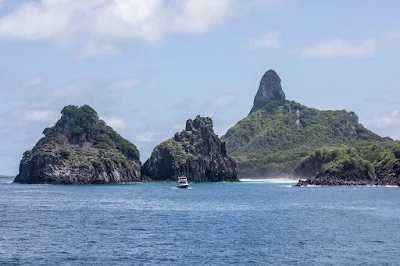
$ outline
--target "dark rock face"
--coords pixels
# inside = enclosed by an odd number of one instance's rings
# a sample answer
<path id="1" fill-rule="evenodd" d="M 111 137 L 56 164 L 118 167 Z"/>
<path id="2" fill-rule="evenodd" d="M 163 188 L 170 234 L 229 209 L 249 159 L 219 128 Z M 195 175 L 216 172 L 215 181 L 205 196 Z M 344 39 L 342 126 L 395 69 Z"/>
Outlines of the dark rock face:
<path id="1" fill-rule="evenodd" d="M 306 186 L 310 185 L 325 186 L 368 186 L 366 185 L 375 186 L 400 186 L 400 161 L 398 161 L 383 169 L 373 176 L 369 173 L 365 171 L 358 169 L 353 169 L 346 171 L 342 172 L 332 171 L 326 171 L 319 174 L 314 178 L 309 179 L 305 180 L 300 180 L 295 186 Z"/>
<path id="2" fill-rule="evenodd" d="M 113 153 L 106 153 L 101 153 L 97 156 L 98 164 L 86 165 L 72 165 L 69 161 L 57 156 L 24 156 L 20 165 L 20 173 L 16 178 L 14 182 L 18 183 L 41 184 L 108 184 L 130 182 L 140 181 L 140 163 L 132 163 L 129 165 L 123 166 L 118 162 L 118 158 L 114 157 Z M 82 160 L 88 160 L 86 158 Z"/>
<path id="3" fill-rule="evenodd" d="M 381 182 L 382 185 L 399 186 L 400 186 L 400 160 L 397 160 L 396 162 L 392 164 L 378 172 L 378 177 Z"/>
<path id="4" fill-rule="evenodd" d="M 236 163 L 231 158 L 227 156 L 225 145 L 213 131 L 213 123 L 211 118 L 197 116 L 195 120 L 188 120 L 186 124 L 186 129 L 180 133 L 176 133 L 174 137 L 162 143 L 155 148 L 151 156 L 142 167 L 142 175 L 154 180 L 163 181 L 176 181 L 178 176 L 187 176 L 189 181 L 194 182 L 208 182 L 231 181 L 237 181 Z"/>
<path id="5" fill-rule="evenodd" d="M 286 97 L 281 85 L 281 79 L 274 70 L 268 70 L 264 75 L 261 80 L 259 88 L 257 93 L 255 97 L 253 106 L 250 112 L 250 114 L 258 110 L 262 107 L 267 103 L 274 101 L 286 100 Z"/>
<path id="6" fill-rule="evenodd" d="M 295 186 L 306 186 L 310 185 L 325 186 L 342 186 L 361 185 L 365 185 L 372 184 L 373 180 L 368 173 L 354 169 L 355 170 L 348 171 L 344 173 L 330 172 L 329 171 L 318 174 L 314 179 L 300 180 Z"/>
<path id="7" fill-rule="evenodd" d="M 54 127 L 45 129 L 44 133 L 45 137 L 40 140 L 32 150 L 25 152 L 20 164 L 20 171 L 14 182 L 19 183 L 42 184 L 103 184 L 140 181 L 140 166 L 139 153 L 134 145 L 130 143 L 99 119 L 96 112 L 88 106 L 79 107 L 69 106 L 63 109 L 61 118 Z"/>

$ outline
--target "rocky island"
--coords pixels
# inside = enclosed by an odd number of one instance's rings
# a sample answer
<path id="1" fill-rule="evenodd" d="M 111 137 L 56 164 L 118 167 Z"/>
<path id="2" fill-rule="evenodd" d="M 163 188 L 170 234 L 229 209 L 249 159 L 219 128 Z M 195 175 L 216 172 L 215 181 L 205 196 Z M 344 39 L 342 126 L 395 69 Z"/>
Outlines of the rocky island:
<path id="1" fill-rule="evenodd" d="M 187 120 L 186 127 L 181 133 L 176 133 L 174 137 L 158 145 L 153 151 L 150 158 L 146 161 L 142 168 L 142 175 L 154 180 L 161 181 L 176 181 L 178 176 L 187 176 L 189 181 L 196 182 L 238 181 L 235 161 L 228 157 L 225 145 L 213 131 L 213 123 L 211 118 L 198 116 L 193 120 Z"/>
<path id="2" fill-rule="evenodd" d="M 360 123 L 356 113 L 343 110 L 320 110 L 308 107 L 296 102 L 287 100 L 281 84 L 281 79 L 274 70 L 268 70 L 262 77 L 258 90 L 254 99 L 254 103 L 249 115 L 227 131 L 222 140 L 226 142 L 227 152 L 238 163 L 238 177 L 292 177 L 296 168 L 301 162 L 317 149 L 326 146 L 340 146 L 344 145 L 352 147 L 360 145 L 367 145 L 373 143 L 394 143 L 390 138 L 383 138 L 367 129 Z"/>
<path id="3" fill-rule="evenodd" d="M 103 121 L 99 119 L 98 114 L 88 105 L 80 107 L 70 105 L 62 109 L 62 117 L 52 128 L 44 129 L 44 136 L 31 151 L 26 151 L 21 161 L 19 173 L 14 182 L 18 183 L 41 184 L 106 184 L 141 181 L 140 170 L 141 166 L 139 150 L 133 144 L 123 138 Z"/>

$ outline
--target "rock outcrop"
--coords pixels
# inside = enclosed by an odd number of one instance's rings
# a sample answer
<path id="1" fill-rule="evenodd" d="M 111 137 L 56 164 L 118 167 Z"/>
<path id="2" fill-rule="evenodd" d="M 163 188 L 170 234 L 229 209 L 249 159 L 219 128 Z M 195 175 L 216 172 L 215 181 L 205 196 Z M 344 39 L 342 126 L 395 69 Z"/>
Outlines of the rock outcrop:
<path id="1" fill-rule="evenodd" d="M 20 171 L 14 182 L 19 183 L 42 184 L 105 184 L 141 181 L 139 153 L 136 146 L 124 139 L 103 121 L 99 119 L 97 113 L 90 107 L 86 105 L 79 108 L 75 106 L 68 106 L 63 109 L 61 118 L 54 127 L 45 129 L 44 136 L 31 151 L 25 152 L 20 165 Z"/>
<path id="2" fill-rule="evenodd" d="M 363 185 L 373 185 L 374 181 L 373 177 L 370 176 L 368 172 L 363 171 L 359 169 L 352 169 L 345 172 L 341 172 L 327 171 L 320 173 L 314 178 L 304 180 L 300 180 L 295 186 L 306 186 L 310 185 L 325 186 L 340 186 Z"/>
<path id="3" fill-rule="evenodd" d="M 304 180 L 300 180 L 295 186 L 307 186 L 311 185 L 322 186 L 400 186 L 400 162 L 399 160 L 380 170 L 376 174 L 372 174 L 369 172 L 359 168 L 347 169 L 344 171 L 334 171 L 328 170 L 318 174 L 315 178 L 311 178 Z"/>
<path id="4" fill-rule="evenodd" d="M 254 103 L 252 108 L 250 114 L 258 110 L 262 107 L 267 103 L 269 103 L 273 101 L 277 101 L 286 100 L 286 97 L 281 85 L 281 79 L 274 70 L 268 70 L 264 75 L 261 80 L 259 88 L 257 93 L 254 99 Z"/>
<path id="5" fill-rule="evenodd" d="M 237 181 L 236 163 L 231 158 L 227 156 L 225 145 L 213 131 L 213 123 L 211 118 L 197 116 L 196 119 L 187 121 L 185 130 L 179 133 L 176 133 L 174 137 L 158 145 L 153 151 L 151 156 L 142 167 L 142 175 L 154 180 L 163 181 L 176 181 L 178 176 L 187 176 L 190 182 L 208 182 L 231 181 Z"/>
<path id="6" fill-rule="evenodd" d="M 383 185 L 400 186 L 400 160 L 397 160 L 397 161 L 382 169 L 378 172 L 378 178 L 380 182 L 381 185 Z"/>

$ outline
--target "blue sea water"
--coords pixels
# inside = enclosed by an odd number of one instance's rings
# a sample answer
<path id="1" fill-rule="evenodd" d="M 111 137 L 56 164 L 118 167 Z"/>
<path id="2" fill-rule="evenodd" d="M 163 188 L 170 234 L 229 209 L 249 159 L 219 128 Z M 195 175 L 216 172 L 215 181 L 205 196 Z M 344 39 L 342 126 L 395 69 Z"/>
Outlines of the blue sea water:
<path id="1" fill-rule="evenodd" d="M 9 265 L 399 265 L 400 237 L 400 188 L 341 187 L 298 188 L 276 183 L 239 183 L 193 184 L 190 190 L 175 189 L 173 184 L 94 185 L 89 186 L 19 185 L 9 183 L 11 179 L 0 179 L 0 264 Z"/>

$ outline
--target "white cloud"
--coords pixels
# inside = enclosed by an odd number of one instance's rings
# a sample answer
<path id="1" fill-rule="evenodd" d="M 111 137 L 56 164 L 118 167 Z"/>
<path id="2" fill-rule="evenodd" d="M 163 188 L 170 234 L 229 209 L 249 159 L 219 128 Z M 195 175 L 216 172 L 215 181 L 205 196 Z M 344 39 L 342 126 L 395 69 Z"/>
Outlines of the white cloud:
<path id="1" fill-rule="evenodd" d="M 225 95 L 216 99 L 212 102 L 212 106 L 214 107 L 221 108 L 226 107 L 232 104 L 236 101 L 236 96 L 234 95 Z"/>
<path id="2" fill-rule="evenodd" d="M 121 118 L 111 116 L 108 116 L 104 117 L 100 117 L 101 121 L 102 119 L 106 124 L 114 129 L 125 129 L 127 126 L 127 124 L 125 120 Z"/>
<path id="3" fill-rule="evenodd" d="M 259 37 L 251 38 L 249 42 L 250 48 L 254 49 L 265 48 L 279 48 L 280 46 L 279 41 L 280 37 L 280 33 L 278 32 L 269 32 Z"/>
<path id="4" fill-rule="evenodd" d="M 149 131 L 144 131 L 146 132 L 143 132 L 136 134 L 135 139 L 135 141 L 140 142 L 155 142 L 159 141 L 158 137 L 157 136 L 161 135 L 160 134 Z"/>
<path id="5" fill-rule="evenodd" d="M 128 80 L 124 80 L 113 83 L 110 87 L 111 90 L 125 90 L 134 89 L 138 87 L 142 84 L 142 81 L 139 79 L 126 79 Z"/>
<path id="6" fill-rule="evenodd" d="M 399 110 L 395 110 L 391 112 L 391 113 L 380 116 L 373 118 L 365 123 L 367 125 L 374 126 L 378 128 L 385 128 L 393 126 L 398 125 L 400 124 L 400 112 Z"/>
<path id="7" fill-rule="evenodd" d="M 54 121 L 57 117 L 58 114 L 55 111 L 51 110 L 28 110 L 24 112 L 19 116 L 25 121 L 32 122 L 41 122 Z"/>
<path id="8" fill-rule="evenodd" d="M 40 84 L 43 80 L 43 78 L 41 77 L 34 77 L 36 78 L 32 78 L 31 80 L 26 81 L 23 85 L 23 87 L 29 87 L 34 86 Z"/>
<path id="9" fill-rule="evenodd" d="M 240 0 L 188 0 L 182 1 L 158 0 L 39 0 L 22 2 L 12 12 L 0 17 L 0 38 L 13 38 L 27 40 L 46 40 L 61 44 L 77 43 L 83 47 L 82 56 L 109 55 L 117 54 L 118 50 L 114 45 L 122 41 L 137 40 L 153 44 L 162 41 L 167 35 L 180 34 L 202 34 L 220 25 L 227 20 L 238 16 L 238 10 L 247 13 L 261 6 L 268 7 L 274 7 L 276 1 L 266 0 L 247 0 L 245 4 Z"/>
<path id="10" fill-rule="evenodd" d="M 359 44 L 354 44 L 348 43 L 341 39 L 333 39 L 328 41 L 315 44 L 308 47 L 302 50 L 301 54 L 305 57 L 316 58 L 324 58 L 347 57 L 356 57 L 354 58 L 368 57 L 373 55 L 375 51 L 375 43 L 374 39 L 366 39 L 363 43 Z"/>

